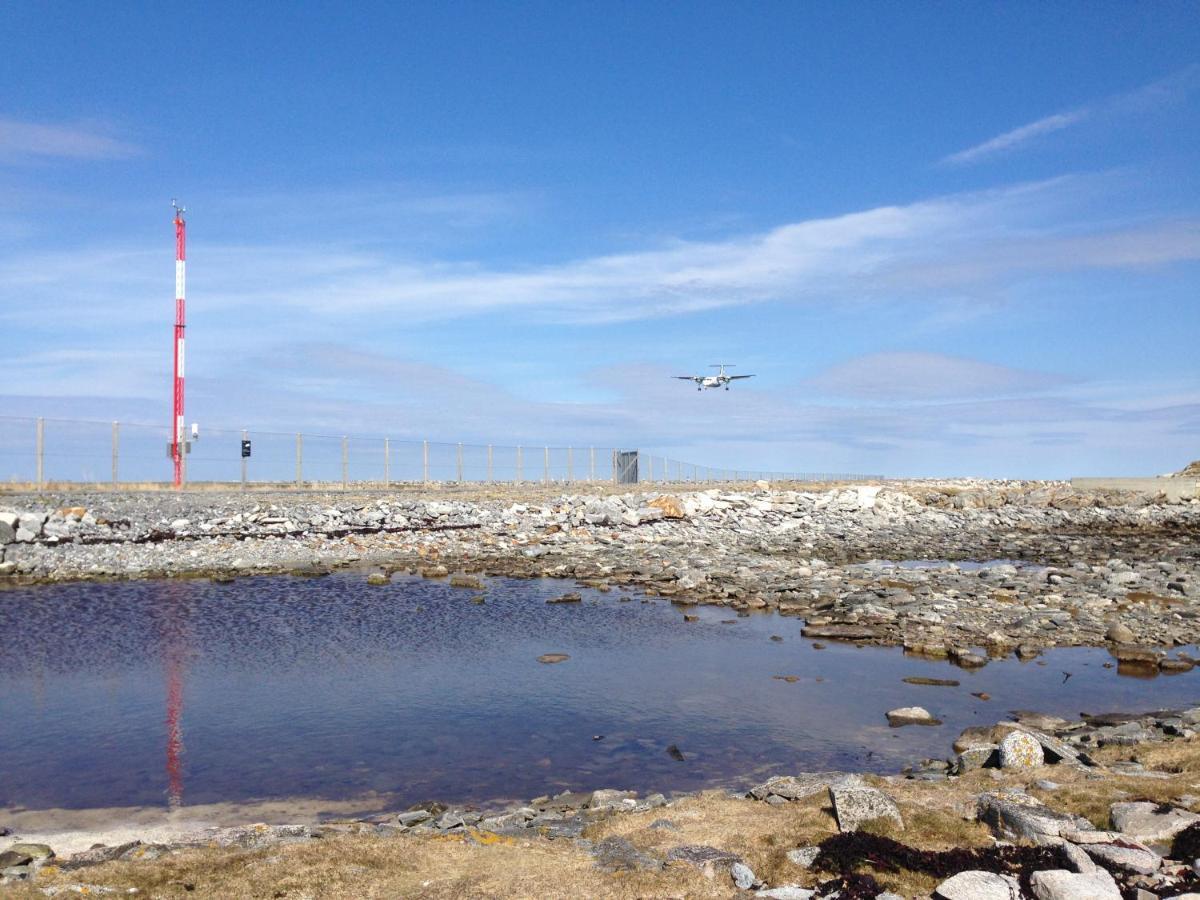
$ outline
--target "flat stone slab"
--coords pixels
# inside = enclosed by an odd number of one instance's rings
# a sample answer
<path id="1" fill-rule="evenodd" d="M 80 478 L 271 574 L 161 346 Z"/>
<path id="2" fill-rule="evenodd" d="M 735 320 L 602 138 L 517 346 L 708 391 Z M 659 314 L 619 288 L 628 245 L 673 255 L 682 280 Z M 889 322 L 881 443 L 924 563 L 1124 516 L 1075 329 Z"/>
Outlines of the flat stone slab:
<path id="1" fill-rule="evenodd" d="M 663 868 L 661 861 L 639 850 L 626 839 L 618 836 L 612 836 L 599 841 L 592 849 L 592 854 L 596 859 L 596 867 L 606 871 L 655 870 Z"/>
<path id="2" fill-rule="evenodd" d="M 963 871 L 940 883 L 933 895 L 940 900 L 1022 900 L 1019 884 L 1015 878 L 985 871 Z"/>
<path id="3" fill-rule="evenodd" d="M 759 800 L 764 800 L 773 795 L 788 800 L 799 800 L 825 791 L 829 785 L 845 778 L 844 773 L 830 772 L 804 773 L 788 776 L 776 776 L 750 790 L 749 795 Z"/>
<path id="4" fill-rule="evenodd" d="M 732 852 L 705 845 L 681 845 L 670 849 L 667 853 L 666 858 L 668 864 L 687 865 L 713 873 L 719 869 L 730 869 L 734 864 L 742 861 L 740 856 Z"/>
<path id="5" fill-rule="evenodd" d="M 1123 834 L 1145 843 L 1167 842 L 1184 829 L 1200 820 L 1200 815 L 1175 807 L 1160 813 L 1158 804 L 1143 801 L 1114 803 L 1110 808 L 1110 814 L 1115 828 Z"/>
<path id="6" fill-rule="evenodd" d="M 1058 843 L 1064 830 L 1087 830 L 1092 827 L 1086 820 L 1053 810 L 1033 797 L 1023 794 L 1002 794 L 988 792 L 980 795 L 977 801 L 977 813 L 979 820 L 990 827 L 995 835 L 1010 840 L 1026 839 L 1042 845 Z"/>
<path id="7" fill-rule="evenodd" d="M 859 640 L 873 640 L 884 636 L 885 632 L 877 628 L 867 626 L 847 625 L 807 625 L 802 628 L 801 635 L 805 637 L 822 639 L 854 641 Z"/>
<path id="8" fill-rule="evenodd" d="M 1065 870 L 1046 870 L 1034 873 L 1031 878 L 1031 886 L 1037 900 L 1121 900 L 1121 893 L 1111 875 L 1102 868 L 1089 873 L 1076 873 Z"/>

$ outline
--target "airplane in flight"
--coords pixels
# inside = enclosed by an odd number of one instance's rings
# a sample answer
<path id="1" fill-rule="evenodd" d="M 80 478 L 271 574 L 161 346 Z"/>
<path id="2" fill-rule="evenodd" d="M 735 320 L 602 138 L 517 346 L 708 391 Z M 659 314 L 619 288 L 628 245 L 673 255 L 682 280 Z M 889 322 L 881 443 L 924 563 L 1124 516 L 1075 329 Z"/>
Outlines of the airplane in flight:
<path id="1" fill-rule="evenodd" d="M 696 383 L 698 391 L 707 388 L 723 388 L 729 390 L 730 381 L 755 377 L 754 375 L 728 375 L 725 370 L 734 366 L 730 364 L 714 364 L 709 368 L 718 368 L 719 372 L 714 375 L 672 376 L 680 380 L 688 380 Z"/>

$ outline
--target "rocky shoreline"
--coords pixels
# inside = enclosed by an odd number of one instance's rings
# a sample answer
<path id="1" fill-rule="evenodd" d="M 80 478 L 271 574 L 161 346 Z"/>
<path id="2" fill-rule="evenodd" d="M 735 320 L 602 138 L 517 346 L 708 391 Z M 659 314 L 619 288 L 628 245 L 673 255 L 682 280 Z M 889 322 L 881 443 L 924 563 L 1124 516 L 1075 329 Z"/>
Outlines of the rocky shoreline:
<path id="1" fill-rule="evenodd" d="M 643 873 L 667 882 L 700 876 L 709 896 L 755 896 L 785 900 L 928 897 L 939 900 L 1035 897 L 1041 900 L 1200 897 L 1200 848 L 1200 784 L 1193 781 L 1200 761 L 1200 707 L 1140 714 L 1088 716 L 1076 721 L 1027 712 L 991 727 L 966 729 L 954 743 L 954 757 L 920 762 L 899 775 L 883 777 L 827 772 L 776 776 L 744 793 L 705 792 L 668 797 L 616 790 L 569 792 L 494 809 L 429 804 L 354 820 L 205 829 L 165 842 L 99 844 L 59 859 L 52 846 L 11 835 L 0 841 L 0 885 L 29 888 L 45 896 L 143 892 L 126 884 L 153 865 L 216 849 L 260 855 L 288 846 L 315 848 L 339 839 L 458 841 L 483 849 L 506 843 L 529 849 L 533 841 L 566 848 L 589 859 L 598 879 Z M 685 824 L 703 801 L 724 803 L 724 816 L 736 818 L 806 808 L 820 840 L 778 847 L 770 858 L 734 847 L 687 842 Z M 965 847 L 939 848 L 947 839 L 931 830 L 927 808 L 941 805 L 944 816 L 970 824 Z M 900 869 L 933 880 L 932 890 L 894 892 L 885 886 Z M 594 896 L 620 896 L 600 880 Z"/>
<path id="2" fill-rule="evenodd" d="M 1200 642 L 1200 502 L 1075 490 L 1064 483 L 963 481 L 803 489 L 761 483 L 745 491 L 720 487 L 682 492 L 592 490 L 560 495 L 517 485 L 466 491 L 430 486 L 380 495 L 185 493 L 7 495 L 0 498 L 0 585 L 117 578 L 217 577 L 272 573 L 318 575 L 343 567 L 369 567 L 377 577 L 403 571 L 437 578 L 458 574 L 564 578 L 597 588 L 631 587 L 681 604 L 717 604 L 741 610 L 769 609 L 804 618 L 807 637 L 893 645 L 974 667 L 997 655 L 1034 655 L 1048 646 L 1117 645 L 1122 664 L 1183 670 L 1194 664 L 1185 654 L 1169 658 L 1161 650 Z"/>

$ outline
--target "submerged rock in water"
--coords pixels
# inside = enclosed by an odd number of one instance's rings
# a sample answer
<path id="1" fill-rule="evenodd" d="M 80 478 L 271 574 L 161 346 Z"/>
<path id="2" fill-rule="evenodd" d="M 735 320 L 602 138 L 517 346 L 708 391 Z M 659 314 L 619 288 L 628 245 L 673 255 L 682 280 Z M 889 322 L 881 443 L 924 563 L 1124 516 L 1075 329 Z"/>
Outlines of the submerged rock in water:
<path id="1" fill-rule="evenodd" d="M 570 658 L 568 654 L 560 653 L 548 653 L 542 655 L 537 658 L 537 661 L 544 664 L 554 664 L 566 661 Z"/>
<path id="2" fill-rule="evenodd" d="M 894 709 L 886 713 L 889 725 L 893 727 L 901 727 L 907 725 L 918 725 L 933 726 L 942 724 L 941 720 L 937 719 L 926 709 L 914 706 Z"/>

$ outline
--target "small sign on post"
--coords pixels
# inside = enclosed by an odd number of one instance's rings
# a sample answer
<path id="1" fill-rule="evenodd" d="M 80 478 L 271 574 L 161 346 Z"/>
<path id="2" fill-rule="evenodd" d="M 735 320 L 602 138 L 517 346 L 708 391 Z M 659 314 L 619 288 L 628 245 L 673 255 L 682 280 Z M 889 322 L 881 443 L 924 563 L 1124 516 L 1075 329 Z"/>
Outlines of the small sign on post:
<path id="1" fill-rule="evenodd" d="M 241 458 L 251 458 L 251 440 L 247 439 L 243 439 L 241 442 Z"/>

